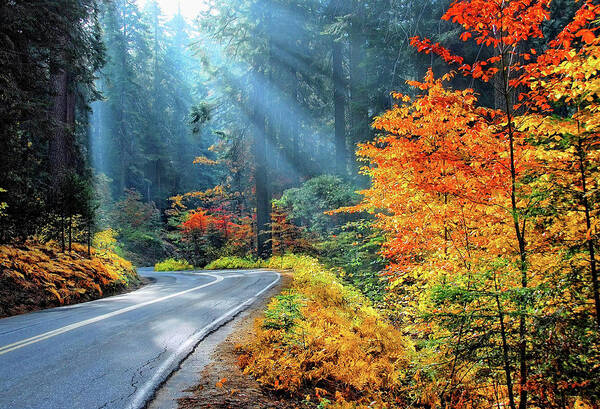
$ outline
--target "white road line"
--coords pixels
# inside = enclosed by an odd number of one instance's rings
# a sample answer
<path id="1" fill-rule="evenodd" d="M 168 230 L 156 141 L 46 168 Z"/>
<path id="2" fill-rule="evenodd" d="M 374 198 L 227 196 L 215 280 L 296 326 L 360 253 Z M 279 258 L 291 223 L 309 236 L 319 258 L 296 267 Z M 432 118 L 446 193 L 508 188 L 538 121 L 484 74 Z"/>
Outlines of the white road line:
<path id="1" fill-rule="evenodd" d="M 261 270 L 257 271 L 250 271 L 243 274 L 247 275 L 255 275 L 264 273 L 266 271 L 262 271 Z"/>
<path id="2" fill-rule="evenodd" d="M 198 343 L 214 330 L 224 324 L 227 320 L 236 315 L 255 302 L 258 297 L 278 283 L 281 277 L 280 274 L 273 271 L 261 271 L 261 273 L 273 273 L 277 275 L 276 279 L 252 297 L 241 304 L 225 313 L 203 328 L 195 333 L 174 352 L 156 371 L 152 378 L 145 383 L 137 392 L 125 409 L 141 409 L 151 397 L 156 387 L 169 376 L 169 375 L 176 367 L 176 365 L 188 355 Z"/>
<path id="3" fill-rule="evenodd" d="M 204 274 L 206 275 L 215 278 L 215 280 L 203 285 L 166 296 L 134 305 L 115 311 L 82 321 L 65 326 L 33 337 L 18 341 L 14 343 L 0 347 L 0 355 L 2 355 L 21 348 L 53 337 L 78 328 L 107 319 L 116 316 L 153 304 L 196 291 L 218 283 L 223 281 L 223 277 L 211 274 Z"/>

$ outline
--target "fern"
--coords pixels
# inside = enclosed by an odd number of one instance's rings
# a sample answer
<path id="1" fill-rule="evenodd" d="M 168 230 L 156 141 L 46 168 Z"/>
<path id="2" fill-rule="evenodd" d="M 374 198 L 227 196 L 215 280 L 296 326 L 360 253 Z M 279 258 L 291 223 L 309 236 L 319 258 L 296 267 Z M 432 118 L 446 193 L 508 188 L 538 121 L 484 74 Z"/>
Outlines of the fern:
<path id="1" fill-rule="evenodd" d="M 107 249 L 98 252 L 92 249 L 91 258 L 87 258 L 87 246 L 73 244 L 73 253 L 61 253 L 56 243 L 49 242 L 45 244 L 31 243 L 18 247 L 0 246 L 0 316 L 4 316 L 48 306 L 63 305 L 100 297 L 107 292 L 112 292 L 126 287 L 130 284 L 138 282 L 139 278 L 132 265 Z M 12 290 L 1 292 L 3 288 Z"/>

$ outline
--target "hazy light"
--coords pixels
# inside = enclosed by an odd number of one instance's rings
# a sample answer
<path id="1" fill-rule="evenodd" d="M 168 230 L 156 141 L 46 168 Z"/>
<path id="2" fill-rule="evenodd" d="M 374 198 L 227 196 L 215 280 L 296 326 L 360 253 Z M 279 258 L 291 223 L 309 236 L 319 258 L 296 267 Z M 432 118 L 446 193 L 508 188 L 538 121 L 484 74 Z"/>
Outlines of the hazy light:
<path id="1" fill-rule="evenodd" d="M 208 6 L 206 0 L 157 0 L 160 6 L 162 13 L 166 16 L 171 17 L 177 14 L 179 7 L 183 16 L 189 19 L 195 18 L 199 13 L 207 10 Z M 143 6 L 149 1 L 147 0 L 137 0 L 140 5 Z"/>

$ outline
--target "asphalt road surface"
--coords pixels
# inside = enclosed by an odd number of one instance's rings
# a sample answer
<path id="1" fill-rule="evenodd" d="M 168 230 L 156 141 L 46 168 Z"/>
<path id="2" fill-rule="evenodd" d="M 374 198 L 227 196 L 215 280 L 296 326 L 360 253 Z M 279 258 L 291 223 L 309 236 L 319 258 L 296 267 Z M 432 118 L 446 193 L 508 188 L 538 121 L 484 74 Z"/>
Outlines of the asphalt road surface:
<path id="1" fill-rule="evenodd" d="M 268 271 L 229 271 L 186 273 L 156 273 L 149 269 L 139 269 L 140 276 L 155 278 L 155 282 L 131 293 L 76 305 L 50 309 L 0 320 L 0 409 L 94 409 L 98 408 L 119 409 L 136 409 L 144 406 L 158 387 L 203 338 L 247 307 L 279 281 L 279 274 Z"/>

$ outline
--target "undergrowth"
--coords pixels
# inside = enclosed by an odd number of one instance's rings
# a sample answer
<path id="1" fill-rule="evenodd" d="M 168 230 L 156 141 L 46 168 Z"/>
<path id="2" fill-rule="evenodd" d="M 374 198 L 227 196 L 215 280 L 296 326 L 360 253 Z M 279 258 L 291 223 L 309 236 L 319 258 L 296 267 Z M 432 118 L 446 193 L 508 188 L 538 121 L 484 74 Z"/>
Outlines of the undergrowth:
<path id="1" fill-rule="evenodd" d="M 195 267 L 184 260 L 178 260 L 170 258 L 160 262 L 156 263 L 154 269 L 156 271 L 165 272 L 172 271 L 176 271 L 193 270 Z"/>
<path id="2" fill-rule="evenodd" d="M 225 256 L 227 257 L 222 257 L 211 262 L 204 268 L 207 270 L 238 269 L 247 269 L 258 268 L 263 267 L 264 263 L 262 260 L 254 260 L 250 258 L 245 258 L 233 256 Z"/>
<path id="3" fill-rule="evenodd" d="M 307 260 L 317 260 L 311 257 L 301 256 L 292 254 L 288 254 L 283 256 L 273 256 L 267 260 L 257 259 L 246 257 L 228 256 L 217 259 L 208 264 L 205 269 L 209 270 L 230 269 L 242 269 L 265 268 L 284 270 L 292 270 L 300 266 Z"/>
<path id="4" fill-rule="evenodd" d="M 411 342 L 406 339 L 384 319 L 367 298 L 351 287 L 343 284 L 333 271 L 328 270 L 312 257 L 290 255 L 271 259 L 262 266 L 269 268 L 290 269 L 294 271 L 292 288 L 283 294 L 272 299 L 266 311 L 264 319 L 257 322 L 255 338 L 247 345 L 240 347 L 240 363 L 245 372 L 254 375 L 263 386 L 276 391 L 316 402 L 323 408 L 380 408 L 401 407 L 405 401 L 405 387 L 410 358 L 413 348 Z"/>
<path id="5" fill-rule="evenodd" d="M 34 310 L 86 301 L 121 291 L 130 285 L 139 283 L 139 278 L 133 266 L 110 250 L 91 250 L 91 258 L 87 258 L 87 247 L 79 244 L 73 244 L 72 253 L 62 253 L 55 243 L 50 242 L 46 244 L 27 243 L 19 246 L 0 246 L 0 316 L 7 316 Z"/>

